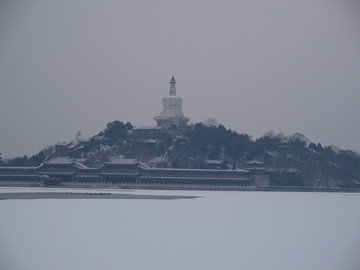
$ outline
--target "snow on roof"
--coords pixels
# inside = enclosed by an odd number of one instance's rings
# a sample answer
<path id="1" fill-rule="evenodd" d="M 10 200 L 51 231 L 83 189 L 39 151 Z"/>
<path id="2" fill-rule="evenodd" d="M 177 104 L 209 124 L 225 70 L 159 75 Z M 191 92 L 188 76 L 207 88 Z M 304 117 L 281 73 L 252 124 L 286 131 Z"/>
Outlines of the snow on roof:
<path id="1" fill-rule="evenodd" d="M 137 160 L 135 159 L 128 159 L 116 158 L 110 161 L 111 162 L 106 162 L 106 164 L 136 164 L 137 162 Z"/>
<path id="2" fill-rule="evenodd" d="M 222 164 L 222 161 L 220 160 L 205 160 L 205 163 L 210 164 Z"/>
<path id="3" fill-rule="evenodd" d="M 280 152 L 272 151 L 265 151 L 265 155 L 266 154 L 272 157 L 282 157 L 282 154 L 278 153 Z"/>
<path id="4" fill-rule="evenodd" d="M 57 157 L 53 159 L 51 159 L 45 163 L 52 164 L 71 164 L 73 160 L 74 159 L 72 159 L 68 157 Z"/>
<path id="5" fill-rule="evenodd" d="M 250 164 L 248 165 L 252 164 L 250 165 L 257 164 L 263 164 L 263 162 L 256 160 L 253 160 L 245 162 L 245 164 Z"/>
<path id="6" fill-rule="evenodd" d="M 267 168 L 266 171 L 269 172 L 281 172 L 296 173 L 301 173 L 301 171 L 295 168 Z"/>
<path id="7" fill-rule="evenodd" d="M 151 163 L 152 162 L 162 162 L 167 160 L 168 159 L 162 156 L 157 156 L 153 157 L 149 162 Z"/>
<path id="8" fill-rule="evenodd" d="M 6 169 L 15 170 L 34 170 L 38 168 L 39 168 L 39 166 L 37 167 L 27 167 L 11 166 L 0 166 L 0 170 L 8 170 Z"/>
<path id="9" fill-rule="evenodd" d="M 0 174 L 0 177 L 40 177 L 39 175 L 35 174 Z"/>
<path id="10" fill-rule="evenodd" d="M 98 140 L 101 139 L 102 139 L 106 136 L 100 135 L 96 135 L 91 138 L 93 139 Z"/>
<path id="11" fill-rule="evenodd" d="M 132 129 L 144 129 L 148 130 L 155 129 L 162 129 L 162 127 L 154 126 L 138 126 L 140 127 L 135 127 Z"/>
<path id="12" fill-rule="evenodd" d="M 70 147 L 74 147 L 75 145 L 75 143 L 73 142 L 60 142 L 55 145 L 55 146 L 59 146 Z"/>
<path id="13" fill-rule="evenodd" d="M 217 170 L 211 169 L 192 169 L 174 168 L 152 168 L 148 166 L 145 165 L 147 170 L 152 171 L 160 170 L 163 171 L 170 171 L 168 172 L 174 171 L 172 172 L 181 171 L 187 171 L 196 173 L 198 172 L 202 172 L 213 173 L 213 172 L 217 173 L 221 172 L 222 173 L 227 173 L 232 174 L 230 173 L 238 172 L 249 173 L 249 170 L 243 169 L 230 170 L 216 169 Z M 142 165 L 144 165 L 143 163 Z M 139 163 L 140 165 L 140 162 Z"/>
<path id="14" fill-rule="evenodd" d="M 75 158 L 75 160 L 69 157 L 57 157 L 55 158 L 50 160 L 44 163 L 51 164 L 60 164 L 62 165 L 67 164 L 71 164 L 73 163 L 79 167 L 84 168 L 89 168 L 83 164 L 82 163 L 87 159 L 82 159 L 76 160 Z"/>
<path id="15" fill-rule="evenodd" d="M 80 162 L 79 161 L 75 161 L 75 165 L 76 165 L 80 168 L 87 169 L 85 168 L 89 168 Z"/>
<path id="16" fill-rule="evenodd" d="M 150 144 L 159 142 L 159 140 L 157 139 L 146 139 L 142 141 L 142 142 L 146 143 L 150 143 Z"/>
<path id="17" fill-rule="evenodd" d="M 141 167 L 146 169 L 150 168 L 152 168 L 147 165 L 141 162 L 138 162 L 138 165 Z"/>
<path id="18" fill-rule="evenodd" d="M 91 138 L 94 140 L 103 140 L 105 137 L 106 136 L 100 135 L 96 135 Z"/>
<path id="19" fill-rule="evenodd" d="M 65 142 L 59 142 L 55 145 L 58 146 L 65 146 L 69 143 Z"/>

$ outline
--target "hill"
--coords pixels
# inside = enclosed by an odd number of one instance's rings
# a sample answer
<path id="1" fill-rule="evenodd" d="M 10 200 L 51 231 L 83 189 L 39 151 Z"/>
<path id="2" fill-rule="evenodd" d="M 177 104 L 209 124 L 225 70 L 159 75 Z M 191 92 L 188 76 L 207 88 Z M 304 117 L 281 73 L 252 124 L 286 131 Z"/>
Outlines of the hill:
<path id="1" fill-rule="evenodd" d="M 89 139 L 55 145 L 48 147 L 32 157 L 20 157 L 1 163 L 8 166 L 39 166 L 43 161 L 59 156 L 69 156 L 83 159 L 87 164 L 95 166 L 116 157 L 129 158 L 135 158 L 154 167 L 233 169 L 240 168 L 265 169 L 270 178 L 270 185 L 275 186 L 335 187 L 350 188 L 360 188 L 360 157 L 358 153 L 348 150 L 342 150 L 332 146 L 324 147 L 319 143 L 310 142 L 304 135 L 297 133 L 287 136 L 270 132 L 259 138 L 254 140 L 248 134 L 240 134 L 220 124 L 212 123 L 199 123 L 189 126 L 185 129 L 179 131 L 175 127 L 150 131 L 142 130 L 142 134 L 128 122 L 113 121 L 107 124 L 105 129 Z"/>

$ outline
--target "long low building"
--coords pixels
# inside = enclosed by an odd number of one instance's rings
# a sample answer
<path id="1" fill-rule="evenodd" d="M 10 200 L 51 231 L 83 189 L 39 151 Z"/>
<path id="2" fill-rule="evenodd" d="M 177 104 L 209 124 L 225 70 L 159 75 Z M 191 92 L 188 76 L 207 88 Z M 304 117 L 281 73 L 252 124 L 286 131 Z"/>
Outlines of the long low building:
<path id="1" fill-rule="evenodd" d="M 88 167 L 80 160 L 76 160 L 64 157 L 59 157 L 43 163 L 38 167 L 0 167 L 0 186 L 52 186 L 75 187 L 111 187 L 126 188 L 173 189 L 245 189 L 258 187 L 266 187 L 266 180 L 268 183 L 268 178 L 264 175 L 257 175 L 248 170 L 221 170 L 199 169 L 188 169 L 152 168 L 134 159 L 115 159 L 110 162 L 106 162 L 98 167 Z"/>

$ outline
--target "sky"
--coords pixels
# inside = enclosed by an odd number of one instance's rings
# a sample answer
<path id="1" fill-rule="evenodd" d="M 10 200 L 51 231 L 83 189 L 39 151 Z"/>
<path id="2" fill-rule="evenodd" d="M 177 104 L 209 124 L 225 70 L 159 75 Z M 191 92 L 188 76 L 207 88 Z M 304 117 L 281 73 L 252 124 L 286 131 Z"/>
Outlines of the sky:
<path id="1" fill-rule="evenodd" d="M 86 139 L 104 129 L 107 123 L 116 120 L 129 121 L 136 126 L 151 126 L 156 124 L 153 118 L 161 113 L 161 98 L 168 94 L 170 77 L 174 75 L 177 81 L 177 94 L 183 98 L 183 111 L 193 124 L 211 118 L 237 132 L 249 134 L 255 139 L 270 131 L 287 135 L 300 132 L 312 142 L 360 151 L 360 126 L 357 119 L 360 112 L 360 4 L 355 0 L 275 0 L 271 1 L 229 0 L 220 1 L 202 0 L 155 0 L 87 1 L 24 0 L 16 1 L 2 0 L 0 4 L 0 152 L 3 158 L 35 154 L 46 146 L 75 139 L 78 130 Z"/>

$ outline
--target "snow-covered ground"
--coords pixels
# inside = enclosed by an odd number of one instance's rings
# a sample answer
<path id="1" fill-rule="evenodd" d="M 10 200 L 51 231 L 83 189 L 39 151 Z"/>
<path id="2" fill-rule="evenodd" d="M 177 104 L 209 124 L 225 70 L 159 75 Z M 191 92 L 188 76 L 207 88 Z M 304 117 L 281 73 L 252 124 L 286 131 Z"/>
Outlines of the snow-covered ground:
<path id="1" fill-rule="evenodd" d="M 140 269 L 173 270 L 196 269 L 217 270 L 221 269 L 272 270 L 340 270 L 360 270 L 360 194 L 323 193 L 239 192 L 173 191 L 116 190 L 120 193 L 166 195 L 185 195 L 202 196 L 195 199 L 163 200 L 94 200 L 90 199 L 66 200 L 49 199 L 45 200 L 8 200 L 0 201 L 0 270 L 57 270 Z M 0 192 L 16 192 L 33 191 L 36 189 L 0 188 Z M 80 190 L 70 188 L 67 192 Z M 86 188 L 82 192 L 90 192 Z"/>

